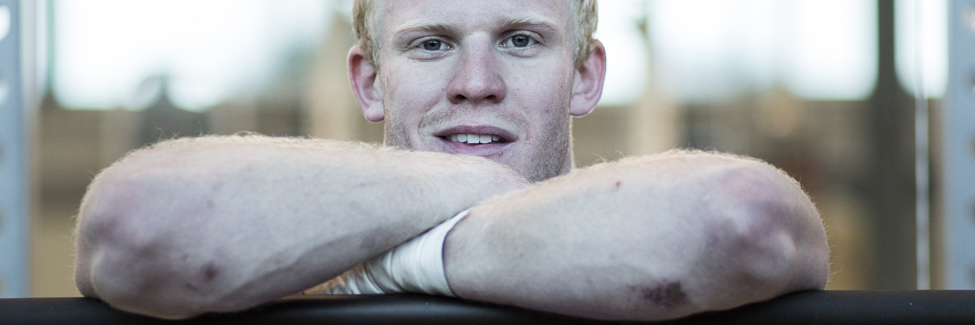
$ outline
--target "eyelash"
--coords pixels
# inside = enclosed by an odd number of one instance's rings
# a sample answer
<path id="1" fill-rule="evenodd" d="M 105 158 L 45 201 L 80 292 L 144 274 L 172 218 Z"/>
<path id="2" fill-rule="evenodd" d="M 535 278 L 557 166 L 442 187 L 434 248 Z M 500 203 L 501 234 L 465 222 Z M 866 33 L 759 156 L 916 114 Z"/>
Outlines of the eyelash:
<path id="1" fill-rule="evenodd" d="M 425 38 L 417 41 L 413 47 L 414 48 L 419 50 L 434 51 L 439 51 L 448 50 L 454 48 L 449 43 L 441 39 L 437 38 Z M 442 49 L 434 50 L 427 50 L 424 48 L 424 44 L 430 41 L 435 41 L 439 42 Z"/>
<path id="2" fill-rule="evenodd" d="M 513 41 L 514 38 L 521 36 L 528 38 L 529 44 L 524 47 L 520 47 L 512 46 L 509 48 L 526 48 L 540 43 L 536 38 L 529 34 L 525 33 L 516 33 L 518 34 L 513 34 L 504 39 L 500 45 L 503 47 L 509 47 L 506 45 L 509 41 Z"/>
<path id="3" fill-rule="evenodd" d="M 453 45 L 439 37 L 427 37 L 415 41 L 414 45 L 410 47 L 419 53 L 427 53 L 422 55 L 425 56 L 438 57 L 441 55 L 445 55 L 447 51 L 453 49 Z M 542 43 L 540 42 L 538 37 L 530 33 L 522 32 L 516 32 L 503 39 L 499 46 L 510 51 L 524 51 L 529 50 Z M 512 41 L 517 37 L 526 37 L 528 44 L 523 47 L 514 46 L 514 44 L 507 44 Z M 428 50 L 424 48 L 425 43 L 430 41 L 436 41 L 440 43 L 440 48 L 436 50 Z"/>

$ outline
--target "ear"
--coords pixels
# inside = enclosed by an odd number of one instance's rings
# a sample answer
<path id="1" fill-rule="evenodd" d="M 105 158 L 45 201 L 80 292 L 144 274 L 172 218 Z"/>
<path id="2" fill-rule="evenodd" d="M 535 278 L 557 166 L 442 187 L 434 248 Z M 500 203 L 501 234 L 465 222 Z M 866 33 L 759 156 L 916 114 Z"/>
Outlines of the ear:
<path id="1" fill-rule="evenodd" d="M 370 63 L 366 59 L 362 51 L 358 46 L 354 46 L 350 51 L 348 57 L 348 64 L 350 83 L 356 99 L 365 118 L 371 122 L 378 122 L 384 120 L 384 112 L 382 104 L 382 94 L 377 77 L 377 69 Z"/>
<path id="2" fill-rule="evenodd" d="M 574 79 L 572 96 L 569 111 L 572 116 L 583 116 L 589 114 L 599 101 L 601 97 L 605 76 L 606 58 L 604 46 L 597 39 L 588 57 L 576 71 Z"/>

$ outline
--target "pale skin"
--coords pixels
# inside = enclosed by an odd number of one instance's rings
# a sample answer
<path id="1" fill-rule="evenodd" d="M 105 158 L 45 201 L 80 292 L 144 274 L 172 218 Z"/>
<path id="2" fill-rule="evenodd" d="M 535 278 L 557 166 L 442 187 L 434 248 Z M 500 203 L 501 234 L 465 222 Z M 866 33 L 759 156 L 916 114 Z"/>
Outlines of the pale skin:
<path id="1" fill-rule="evenodd" d="M 188 140 L 164 143 L 132 154 L 101 173 L 92 183 L 79 212 L 76 281 L 83 296 L 100 298 L 118 309 L 165 318 L 185 318 L 205 312 L 242 310 L 322 283 L 368 258 L 403 242 L 489 196 L 525 187 L 524 181 L 505 167 L 477 157 L 423 152 L 395 151 L 321 140 L 289 140 L 252 136 Z"/>
<path id="2" fill-rule="evenodd" d="M 572 15 L 566 2 L 558 0 L 465 2 L 430 0 L 379 3 L 380 66 L 371 65 L 356 47 L 349 54 L 350 80 L 366 119 L 386 122 L 386 144 L 418 151 L 394 150 L 318 140 L 278 140 L 261 137 L 208 138 L 165 143 L 133 154 L 102 172 L 92 183 L 79 214 L 76 280 L 83 295 L 102 299 L 119 309 L 165 318 L 187 318 L 204 312 L 241 310 L 310 288 L 420 233 L 464 209 L 473 209 L 450 233 L 444 245 L 445 272 L 450 287 L 459 297 L 592 318 L 643 320 L 669 319 L 707 310 L 726 309 L 799 290 L 824 288 L 828 272 L 826 237 L 814 206 L 795 182 L 769 165 L 749 159 L 713 154 L 677 152 L 601 165 L 572 172 L 568 117 L 586 115 L 599 101 L 605 69 L 605 51 L 599 43 L 580 67 L 573 66 Z M 475 145 L 458 142 L 456 134 L 498 136 L 498 141 Z"/>
<path id="3" fill-rule="evenodd" d="M 480 204 L 449 234 L 445 247 L 445 269 L 451 287 L 459 297 L 586 317 L 605 319 L 657 320 L 679 317 L 706 310 L 721 310 L 768 299 L 792 291 L 822 288 L 826 282 L 828 257 L 824 233 L 816 211 L 797 184 L 764 163 L 733 157 L 701 153 L 674 152 L 662 155 L 632 159 L 578 171 L 537 184 L 519 194 Z"/>

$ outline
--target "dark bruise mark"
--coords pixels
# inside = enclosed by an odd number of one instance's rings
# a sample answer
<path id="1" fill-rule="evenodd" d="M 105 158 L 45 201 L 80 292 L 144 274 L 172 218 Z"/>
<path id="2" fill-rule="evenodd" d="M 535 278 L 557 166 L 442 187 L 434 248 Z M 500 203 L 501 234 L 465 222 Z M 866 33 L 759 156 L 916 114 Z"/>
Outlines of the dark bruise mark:
<path id="1" fill-rule="evenodd" d="M 621 181 L 617 181 L 615 184 L 615 189 L 619 190 L 617 189 L 619 189 L 621 185 Z"/>
<path id="2" fill-rule="evenodd" d="M 688 299 L 679 281 L 675 281 L 659 285 L 655 287 L 643 287 L 639 289 L 643 299 L 660 306 L 667 308 L 671 308 L 686 304 L 688 303 Z M 631 287 L 635 291 L 638 287 Z"/>
<path id="3" fill-rule="evenodd" d="M 207 283 L 211 281 L 219 275 L 220 271 L 211 263 L 210 263 L 205 266 L 203 271 L 204 279 Z"/>

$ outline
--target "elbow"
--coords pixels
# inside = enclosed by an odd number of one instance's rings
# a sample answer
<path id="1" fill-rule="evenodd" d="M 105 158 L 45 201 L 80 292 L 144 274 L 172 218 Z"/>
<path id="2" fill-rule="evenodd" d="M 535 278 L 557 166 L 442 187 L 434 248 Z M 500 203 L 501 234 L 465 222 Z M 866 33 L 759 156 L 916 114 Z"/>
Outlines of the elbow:
<path id="1" fill-rule="evenodd" d="M 90 296 L 100 299 L 117 309 L 164 319 L 185 319 L 209 312 L 238 310 L 226 301 L 228 285 L 226 268 L 215 260 L 197 261 L 193 253 L 174 245 L 163 236 L 151 238 L 132 236 L 120 236 L 94 247 L 88 261 L 90 268 L 87 275 Z"/>
<path id="2" fill-rule="evenodd" d="M 828 275 L 828 248 L 824 245 L 805 242 L 789 230 L 778 229 L 770 232 L 739 234 L 729 247 L 727 255 L 735 257 L 729 266 L 732 271 L 729 279 L 731 283 L 746 284 L 741 288 L 745 291 L 742 296 L 752 296 L 754 301 L 759 301 L 796 291 L 820 289 L 825 288 Z"/>
<path id="3" fill-rule="evenodd" d="M 149 270 L 145 267 L 137 267 L 136 263 L 149 264 L 142 261 L 136 262 L 123 257 L 105 255 L 104 258 L 94 261 L 90 277 L 92 292 L 100 299 L 117 309 L 133 313 L 166 319 L 183 319 L 199 315 L 204 311 L 206 307 L 193 303 L 193 297 L 182 296 L 178 291 L 172 288 L 175 276 L 171 274 L 169 278 L 162 276 L 158 270 Z"/>
<path id="4" fill-rule="evenodd" d="M 177 220 L 181 214 L 161 214 L 160 203 L 149 190 L 163 175 L 151 172 L 136 176 L 125 175 L 116 170 L 108 170 L 97 177 L 90 187 L 79 212 L 77 230 L 76 282 L 83 295 L 100 299 L 120 310 L 167 319 L 179 319 L 191 317 L 215 309 L 218 302 L 213 296 L 221 293 L 213 282 L 200 281 L 201 275 L 192 258 L 191 249 L 195 245 L 179 239 L 180 229 L 178 225 L 187 220 Z M 210 262 L 208 271 L 202 275 L 218 273 Z"/>
<path id="5" fill-rule="evenodd" d="M 207 297 L 208 292 L 200 290 L 194 293 L 194 286 L 188 284 L 189 276 L 177 260 L 171 258 L 176 252 L 167 245 L 161 236 L 140 236 L 135 234 L 141 232 L 133 229 L 131 225 L 116 224 L 113 233 L 101 237 L 98 242 L 90 247 L 84 262 L 87 266 L 87 271 L 81 272 L 80 261 L 76 277 L 79 287 L 85 286 L 86 296 L 100 299 L 117 309 L 129 312 L 167 319 L 183 319 L 198 315 L 211 308 L 212 300 Z"/>
<path id="6" fill-rule="evenodd" d="M 754 162 L 748 162 L 732 169 L 729 178 L 723 181 L 721 191 L 727 203 L 722 222 L 715 223 L 717 232 L 723 232 L 729 236 L 725 254 L 735 257 L 730 262 L 737 271 L 733 280 L 748 284 L 756 300 L 762 300 L 795 291 L 825 288 L 828 277 L 828 248 L 825 232 L 820 217 L 813 204 L 797 183 L 783 173 L 765 164 Z"/>

